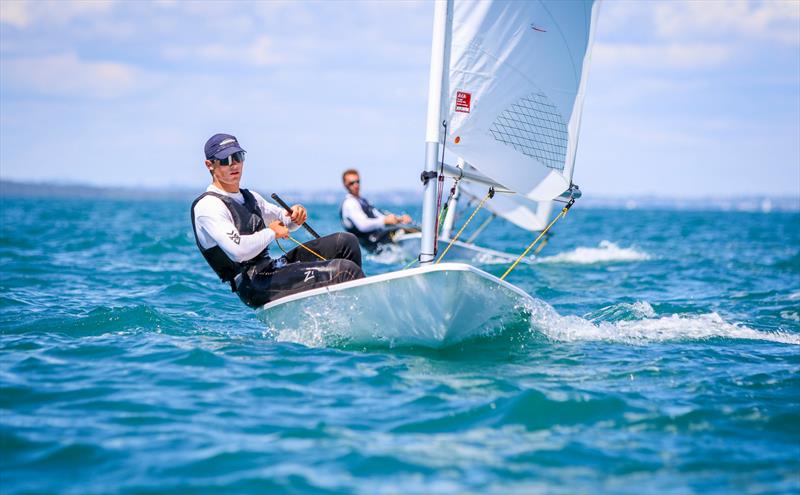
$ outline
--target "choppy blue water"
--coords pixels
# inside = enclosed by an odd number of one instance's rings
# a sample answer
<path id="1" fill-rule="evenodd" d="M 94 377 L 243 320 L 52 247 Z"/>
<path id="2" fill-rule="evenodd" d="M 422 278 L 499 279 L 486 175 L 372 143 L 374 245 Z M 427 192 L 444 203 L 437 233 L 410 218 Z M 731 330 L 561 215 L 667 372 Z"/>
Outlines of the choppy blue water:
<path id="1" fill-rule="evenodd" d="M 190 233 L 188 203 L 176 201 L 55 200 L 3 198 L 0 252 L 0 489 L 4 493 L 432 493 L 436 494 L 593 493 L 798 493 L 800 486 L 800 218 L 797 213 L 633 211 L 573 208 L 536 263 L 520 266 L 508 279 L 542 302 L 537 311 L 521 317 L 498 335 L 440 350 L 326 344 L 314 331 L 272 332 L 215 278 L 197 251 Z M 519 253 L 531 238 L 496 221 L 483 236 L 485 246 Z M 313 205 L 310 223 L 322 233 L 337 229 L 335 206 Z M 368 275 L 392 270 L 391 260 L 367 258 Z M 489 265 L 486 270 L 501 275 L 506 265 Z"/>

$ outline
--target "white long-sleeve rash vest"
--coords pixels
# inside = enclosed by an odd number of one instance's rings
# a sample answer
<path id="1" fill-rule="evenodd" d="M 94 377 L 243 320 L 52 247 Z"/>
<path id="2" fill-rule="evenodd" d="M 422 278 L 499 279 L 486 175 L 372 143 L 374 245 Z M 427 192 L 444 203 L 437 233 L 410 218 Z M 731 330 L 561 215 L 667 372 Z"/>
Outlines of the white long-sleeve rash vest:
<path id="1" fill-rule="evenodd" d="M 202 198 L 194 207 L 195 226 L 198 240 L 203 249 L 208 249 L 216 245 L 220 247 L 230 259 L 236 262 L 243 262 L 251 259 L 263 251 L 275 238 L 274 230 L 267 228 L 249 235 L 241 235 L 236 228 L 229 210 L 219 198 L 210 195 Z M 272 222 L 279 219 L 291 231 L 297 230 L 301 226 L 293 223 L 283 209 L 264 200 L 262 196 L 254 191 L 250 190 L 256 200 L 264 222 L 267 226 Z M 244 204 L 244 198 L 241 192 L 229 193 L 211 185 L 206 190 L 229 197 L 240 204 Z"/>
<path id="2" fill-rule="evenodd" d="M 384 228 L 384 215 L 373 207 L 372 212 L 377 218 L 369 218 L 362 209 L 358 199 L 349 193 L 342 204 L 342 216 L 346 223 L 348 220 L 360 232 L 372 232 Z"/>

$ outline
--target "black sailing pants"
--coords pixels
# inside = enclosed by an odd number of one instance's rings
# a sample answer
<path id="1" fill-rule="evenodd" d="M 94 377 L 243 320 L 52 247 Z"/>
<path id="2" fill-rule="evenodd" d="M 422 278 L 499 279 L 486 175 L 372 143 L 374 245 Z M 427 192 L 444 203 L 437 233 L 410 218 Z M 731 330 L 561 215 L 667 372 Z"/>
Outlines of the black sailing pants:
<path id="1" fill-rule="evenodd" d="M 316 288 L 336 284 L 365 277 L 361 267 L 361 251 L 356 237 L 352 234 L 340 232 L 303 243 L 309 248 L 324 257 L 325 261 L 321 260 L 309 251 L 298 246 L 279 259 L 269 259 L 247 270 L 237 288 L 237 292 L 241 300 L 250 307 L 257 307 L 285 296 Z"/>

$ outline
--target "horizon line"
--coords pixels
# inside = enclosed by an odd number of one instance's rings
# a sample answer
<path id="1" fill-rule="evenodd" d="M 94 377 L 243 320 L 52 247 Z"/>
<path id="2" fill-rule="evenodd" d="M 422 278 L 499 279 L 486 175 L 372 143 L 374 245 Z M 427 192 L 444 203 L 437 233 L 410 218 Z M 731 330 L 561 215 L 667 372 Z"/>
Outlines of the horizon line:
<path id="1" fill-rule="evenodd" d="M 19 191 L 23 194 L 33 192 L 29 189 L 42 187 L 59 190 L 65 193 L 72 189 L 94 190 L 99 192 L 144 193 L 149 196 L 153 194 L 182 196 L 185 194 L 196 193 L 200 188 L 204 189 L 207 185 L 192 186 L 188 185 L 166 185 L 162 186 L 142 185 L 99 185 L 90 183 L 46 180 L 38 181 L 24 181 L 0 178 L 0 195 L 7 195 L 9 187 L 20 187 L 29 191 Z M 620 195 L 604 193 L 587 195 L 585 191 L 583 199 L 608 201 L 613 200 L 623 201 L 630 200 L 652 199 L 666 201 L 734 200 L 753 199 L 794 200 L 800 201 L 800 190 L 796 193 L 778 193 L 774 194 L 758 193 L 745 194 L 689 196 L 665 195 L 649 192 L 625 195 Z M 343 195 L 347 192 L 337 187 L 326 188 L 286 189 L 285 193 L 316 194 L 336 194 Z M 395 195 L 422 196 L 422 190 L 403 188 L 398 189 L 378 189 L 371 191 L 370 195 Z M 260 187 L 256 186 L 251 188 L 259 192 Z"/>

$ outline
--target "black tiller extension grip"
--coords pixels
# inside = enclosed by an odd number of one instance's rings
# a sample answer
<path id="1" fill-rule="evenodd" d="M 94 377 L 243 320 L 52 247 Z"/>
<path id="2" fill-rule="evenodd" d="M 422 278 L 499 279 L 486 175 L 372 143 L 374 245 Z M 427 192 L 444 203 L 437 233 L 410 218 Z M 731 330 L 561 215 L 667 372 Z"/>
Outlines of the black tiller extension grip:
<path id="1" fill-rule="evenodd" d="M 274 200 L 287 211 L 290 216 L 292 214 L 291 209 L 275 192 L 270 196 Z M 307 222 L 302 225 L 314 238 L 319 239 L 320 235 L 311 227 L 310 227 Z"/>

